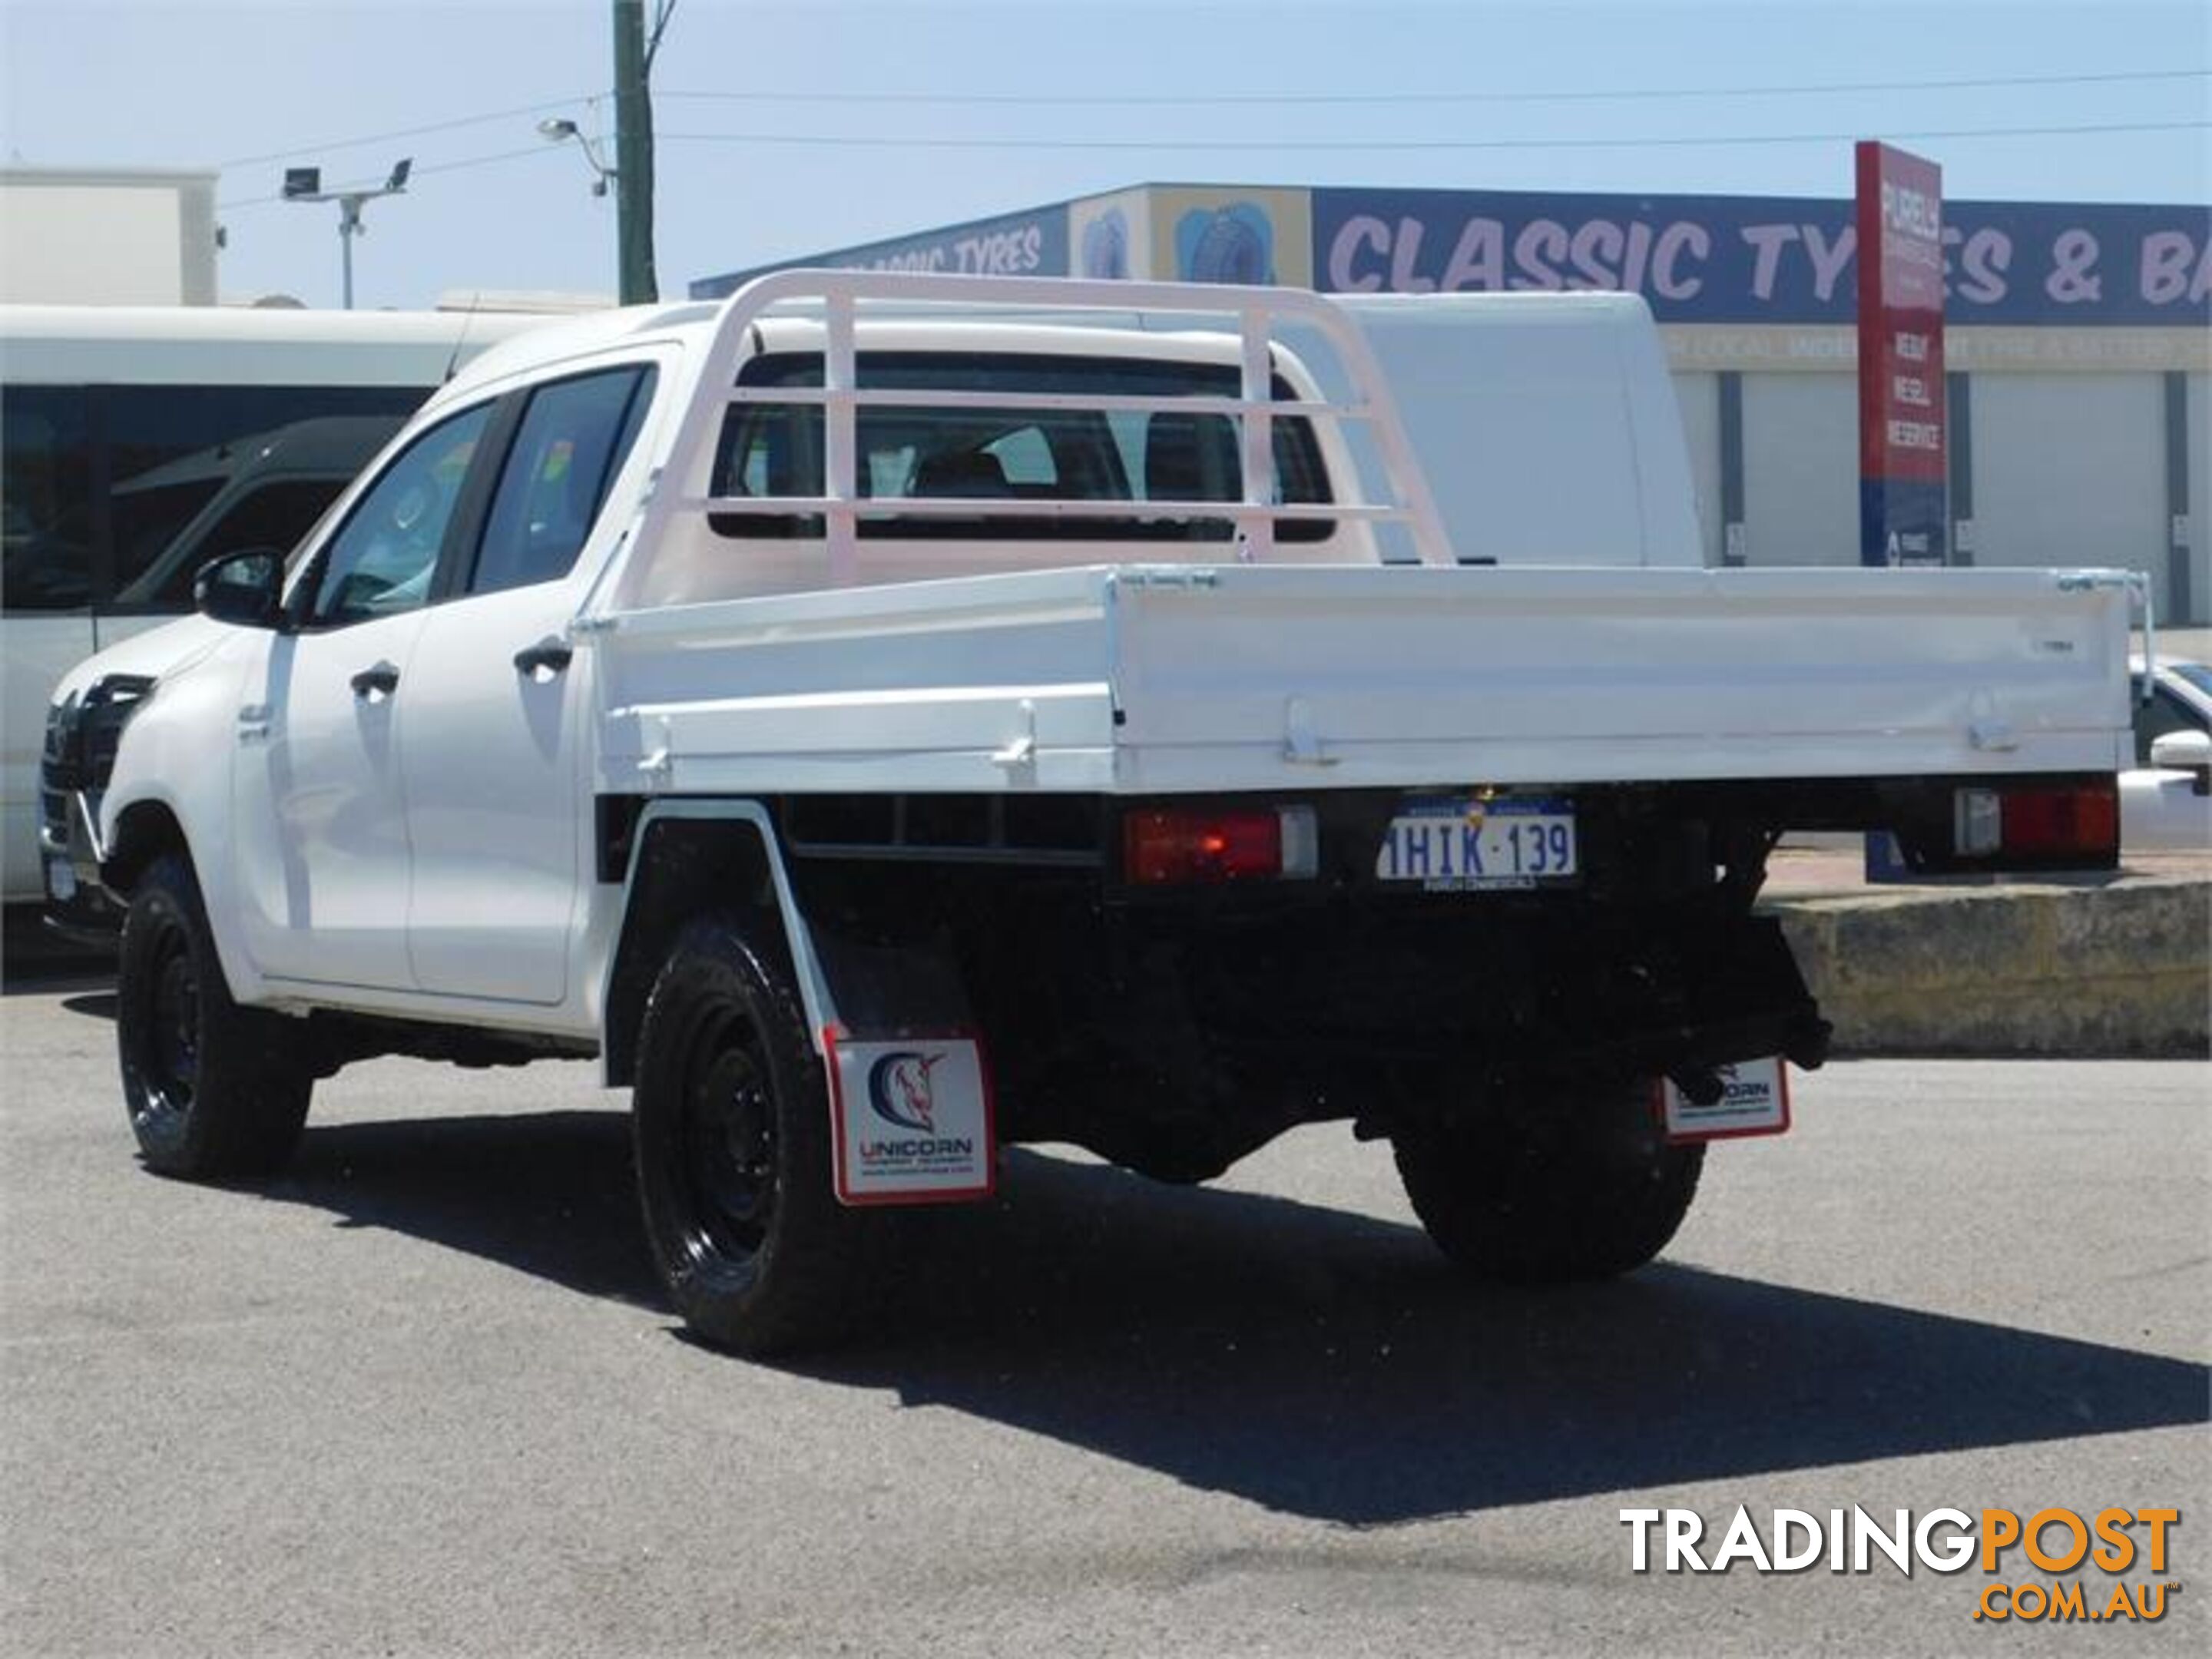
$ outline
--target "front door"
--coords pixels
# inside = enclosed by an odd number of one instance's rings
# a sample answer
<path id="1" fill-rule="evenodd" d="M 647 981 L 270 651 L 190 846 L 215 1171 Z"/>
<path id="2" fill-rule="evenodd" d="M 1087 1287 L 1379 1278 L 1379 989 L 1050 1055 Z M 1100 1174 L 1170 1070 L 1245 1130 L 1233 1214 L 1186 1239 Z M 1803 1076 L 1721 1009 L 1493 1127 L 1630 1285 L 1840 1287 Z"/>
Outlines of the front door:
<path id="1" fill-rule="evenodd" d="M 404 932 L 410 865 L 402 781 L 402 710 L 422 696 L 414 667 L 442 550 L 492 407 L 487 404 L 434 427 L 400 454 L 356 505 L 307 574 L 294 629 L 269 636 L 262 660 L 243 680 L 235 730 L 234 865 L 246 948 L 258 971 L 270 978 L 393 990 L 414 988 Z"/>

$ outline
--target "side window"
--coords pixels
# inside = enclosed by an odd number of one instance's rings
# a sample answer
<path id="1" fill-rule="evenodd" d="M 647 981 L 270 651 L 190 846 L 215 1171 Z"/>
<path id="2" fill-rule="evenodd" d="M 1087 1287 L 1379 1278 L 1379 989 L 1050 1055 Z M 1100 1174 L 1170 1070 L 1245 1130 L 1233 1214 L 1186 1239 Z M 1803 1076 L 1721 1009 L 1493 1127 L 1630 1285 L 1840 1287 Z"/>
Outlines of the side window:
<path id="1" fill-rule="evenodd" d="M 122 598 L 156 566 L 187 523 L 271 441 L 284 436 L 302 422 L 334 417 L 392 417 L 391 432 L 428 396 L 428 387 L 162 386 L 104 387 L 110 477 L 116 598 Z"/>
<path id="2" fill-rule="evenodd" d="M 427 387 L 123 385 L 9 386 L 0 391 L 0 605 L 11 611 L 48 611 L 109 606 L 190 609 L 190 572 L 179 579 L 161 563 L 180 534 L 264 445 L 299 423 L 330 417 L 391 420 L 390 431 L 427 396 Z"/>
<path id="3" fill-rule="evenodd" d="M 0 396 L 0 440 L 4 440 L 4 470 L 0 470 L 0 605 L 10 611 L 65 610 L 87 605 L 93 597 L 94 512 L 86 397 L 80 387 L 9 386 Z"/>
<path id="4" fill-rule="evenodd" d="M 650 398 L 655 371 L 635 367 L 547 385 L 533 392 L 506 461 L 489 513 L 469 592 L 489 592 L 559 579 L 570 570 L 587 537 L 611 483 L 635 441 Z"/>
<path id="5" fill-rule="evenodd" d="M 168 611 L 191 609 L 193 582 L 200 568 L 216 558 L 249 549 L 270 548 L 289 553 L 307 533 L 351 479 L 343 477 L 271 480 L 225 503 L 219 501 L 201 515 L 206 527 L 196 532 L 191 526 L 166 549 L 162 561 L 116 597 L 118 606 L 142 605 Z"/>
<path id="6" fill-rule="evenodd" d="M 418 439 L 397 459 L 355 507 L 322 559 L 307 619 L 309 627 L 334 627 L 419 608 L 428 601 L 445 535 L 471 460 L 493 415 L 489 402 L 447 421 Z"/>

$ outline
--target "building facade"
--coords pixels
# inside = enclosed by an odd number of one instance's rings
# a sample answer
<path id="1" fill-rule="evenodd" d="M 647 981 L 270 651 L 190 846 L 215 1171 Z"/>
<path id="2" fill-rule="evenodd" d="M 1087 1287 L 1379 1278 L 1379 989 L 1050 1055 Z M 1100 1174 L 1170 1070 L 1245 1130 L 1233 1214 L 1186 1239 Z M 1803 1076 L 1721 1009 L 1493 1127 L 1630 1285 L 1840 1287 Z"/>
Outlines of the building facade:
<path id="1" fill-rule="evenodd" d="M 1853 206 L 1849 199 L 1148 185 L 785 262 L 909 270 L 1285 283 L 1338 293 L 1600 289 L 1638 291 L 1651 306 L 1674 365 L 1709 564 L 1844 565 L 1859 560 Z M 1953 562 L 1993 566 L 2123 566 L 2147 573 L 2165 620 L 2212 622 L 2212 207 L 1951 201 L 1943 204 Z M 751 270 L 694 282 L 695 298 L 729 293 Z"/>
<path id="2" fill-rule="evenodd" d="M 215 304 L 218 241 L 215 203 L 217 175 L 214 171 L 0 168 L 0 303 L 206 305 Z"/>

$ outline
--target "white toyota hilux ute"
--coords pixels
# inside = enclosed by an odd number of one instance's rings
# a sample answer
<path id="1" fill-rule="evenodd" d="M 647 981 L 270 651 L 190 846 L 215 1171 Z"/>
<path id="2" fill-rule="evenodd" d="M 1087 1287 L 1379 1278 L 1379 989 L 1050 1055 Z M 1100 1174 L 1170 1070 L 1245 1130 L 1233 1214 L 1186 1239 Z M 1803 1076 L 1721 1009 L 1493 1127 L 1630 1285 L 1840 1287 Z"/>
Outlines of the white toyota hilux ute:
<path id="1" fill-rule="evenodd" d="M 1474 1274 L 1536 1280 L 1617 1274 L 1657 1254 L 1687 1211 L 1708 1139 L 1787 1127 L 1785 1064 L 1819 1066 L 1828 1031 L 1757 894 L 1771 845 L 1787 830 L 1887 829 L 1929 871 L 2112 865 L 2128 733 L 2129 579 L 2106 572 L 1701 569 L 1686 468 L 1655 337 L 1638 302 L 1600 296 L 1352 302 L 1289 290 L 797 272 L 760 279 L 723 304 L 608 313 L 492 351 L 432 399 L 292 558 L 248 552 L 209 567 L 192 647 L 161 672 L 79 671 L 56 706 L 47 776 L 74 873 L 125 904 L 117 1020 L 124 1093 L 145 1163 L 167 1175 L 233 1179 L 278 1167 L 300 1136 L 313 1082 L 356 1058 L 398 1052 L 480 1064 L 588 1054 L 633 1096 L 636 1178 L 651 1250 L 678 1310 L 705 1338 L 747 1352 L 823 1340 L 863 1318 L 890 1265 L 879 1208 L 985 1197 L 1007 1144 L 1066 1140 L 1163 1180 L 1202 1181 L 1294 1124 L 1337 1120 L 1392 1143 L 1412 1205 L 1440 1247 Z M 1602 422 L 1545 422 L 1582 372 L 1607 376 Z"/>

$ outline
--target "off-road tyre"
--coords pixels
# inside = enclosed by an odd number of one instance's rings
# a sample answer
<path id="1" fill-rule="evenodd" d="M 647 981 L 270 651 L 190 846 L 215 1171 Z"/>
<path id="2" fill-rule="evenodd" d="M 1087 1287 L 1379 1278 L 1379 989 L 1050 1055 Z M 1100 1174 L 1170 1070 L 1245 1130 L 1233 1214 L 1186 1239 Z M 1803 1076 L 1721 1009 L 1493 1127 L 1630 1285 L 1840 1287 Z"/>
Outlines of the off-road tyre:
<path id="1" fill-rule="evenodd" d="M 881 1252 L 882 1218 L 839 1205 L 833 1191 L 831 1133 L 824 1073 L 788 971 L 732 918 L 714 915 L 687 923 L 669 950 L 648 995 L 640 1031 L 633 1101 L 634 1160 L 648 1248 L 672 1304 L 693 1333 L 708 1343 L 749 1357 L 828 1345 L 847 1333 L 861 1316 L 872 1268 Z"/>
<path id="2" fill-rule="evenodd" d="M 143 873 L 131 894 L 118 948 L 116 1026 L 126 1111 L 146 1167 L 165 1176 L 207 1182 L 250 1180 L 283 1169 L 296 1147 L 309 1105 L 314 1078 L 301 1055 L 298 1027 L 283 1016 L 240 1006 L 232 999 L 210 929 L 198 884 L 188 857 L 175 852 L 158 858 Z"/>
<path id="3" fill-rule="evenodd" d="M 1476 1279 L 1506 1283 L 1547 1283 L 1611 1278 L 1648 1263 L 1670 1242 L 1693 1201 L 1705 1156 L 1703 1145 L 1670 1146 L 1653 1109 L 1650 1082 L 1638 1082 L 1519 1107 L 1492 1106 L 1471 1121 L 1405 1131 L 1393 1139 L 1396 1164 L 1407 1196 L 1431 1237 L 1454 1263 Z"/>

